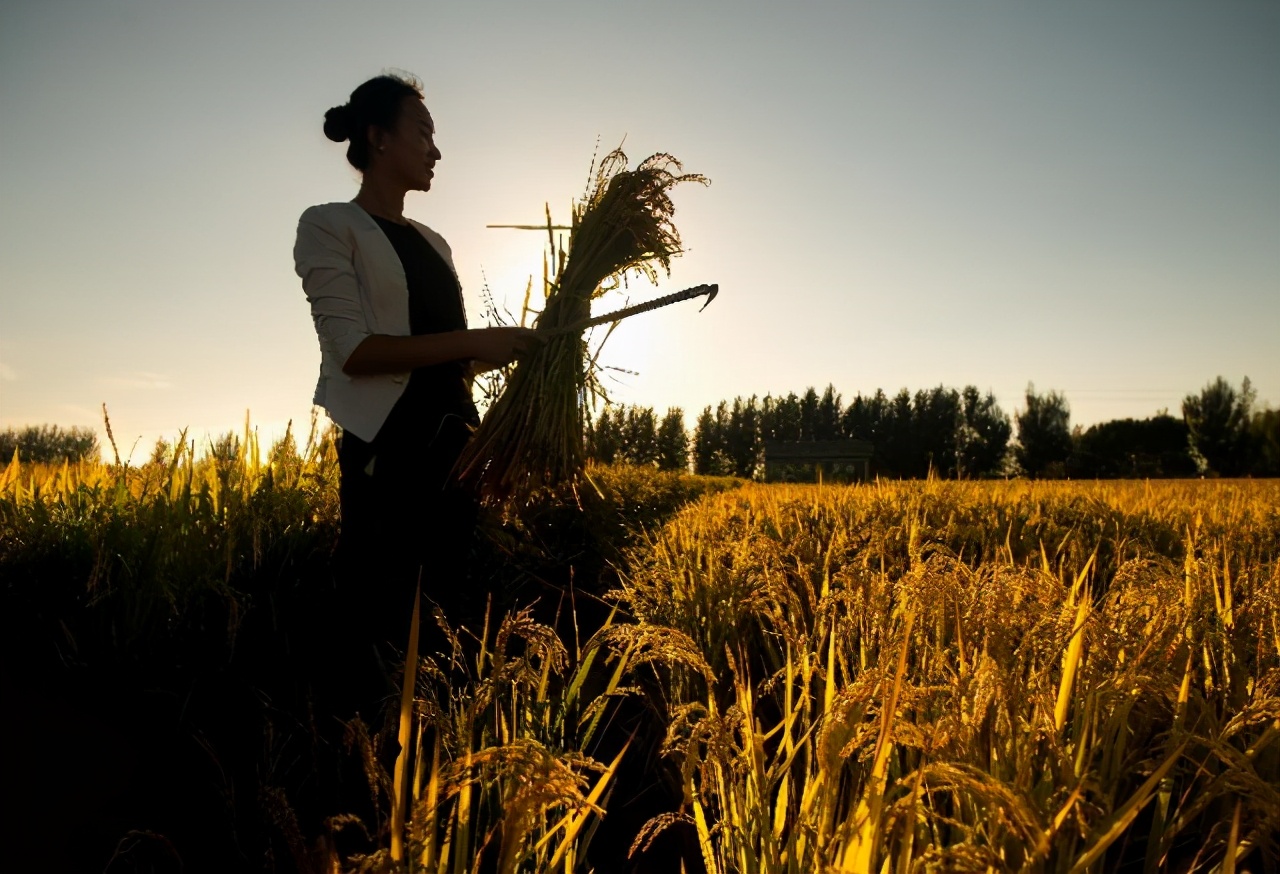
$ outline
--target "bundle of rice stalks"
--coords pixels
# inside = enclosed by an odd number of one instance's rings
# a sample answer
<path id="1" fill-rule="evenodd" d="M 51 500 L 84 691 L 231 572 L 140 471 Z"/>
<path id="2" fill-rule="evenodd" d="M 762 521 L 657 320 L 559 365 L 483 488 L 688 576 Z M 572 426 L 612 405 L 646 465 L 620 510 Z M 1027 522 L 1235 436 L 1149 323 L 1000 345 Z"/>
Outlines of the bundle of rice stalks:
<path id="1" fill-rule="evenodd" d="M 682 164 L 669 154 L 656 154 L 627 171 L 627 156 L 618 148 L 603 158 L 583 200 L 574 206 L 567 250 L 556 252 L 554 279 L 546 278 L 547 301 L 534 326 L 547 332 L 547 340 L 517 363 L 501 395 L 490 408 L 458 465 L 459 478 L 489 503 L 515 505 L 541 488 L 571 482 L 582 468 L 584 406 L 591 393 L 598 390 L 581 327 L 590 319 L 590 301 L 619 284 L 634 272 L 657 283 L 659 267 L 669 273 L 670 259 L 681 252 L 669 190 L 680 182 L 708 182 L 702 175 L 681 173 Z"/>

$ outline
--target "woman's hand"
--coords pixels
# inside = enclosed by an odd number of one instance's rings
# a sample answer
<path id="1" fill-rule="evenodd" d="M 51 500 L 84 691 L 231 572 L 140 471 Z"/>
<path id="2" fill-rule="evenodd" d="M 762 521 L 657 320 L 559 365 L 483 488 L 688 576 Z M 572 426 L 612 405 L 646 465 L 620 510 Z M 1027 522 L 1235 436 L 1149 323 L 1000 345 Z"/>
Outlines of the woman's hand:
<path id="1" fill-rule="evenodd" d="M 535 329 L 516 327 L 493 327 L 466 331 L 470 353 L 468 357 L 478 362 L 485 362 L 492 367 L 501 367 L 507 365 L 521 355 L 533 350 L 544 341 Z"/>

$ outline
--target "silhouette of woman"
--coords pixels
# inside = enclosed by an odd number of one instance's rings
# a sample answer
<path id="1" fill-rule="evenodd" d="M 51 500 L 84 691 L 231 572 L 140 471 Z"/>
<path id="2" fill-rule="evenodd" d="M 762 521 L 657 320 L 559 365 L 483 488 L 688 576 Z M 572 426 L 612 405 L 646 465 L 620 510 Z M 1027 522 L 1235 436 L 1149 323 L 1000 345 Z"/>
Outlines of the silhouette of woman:
<path id="1" fill-rule="evenodd" d="M 391 690 L 389 665 L 406 643 L 415 587 L 421 575 L 423 593 L 438 602 L 453 622 L 474 620 L 486 597 L 466 582 L 466 563 L 475 515 L 475 501 L 450 482 L 450 471 L 478 419 L 470 394 L 470 380 L 477 371 L 506 364 L 534 342 L 533 331 L 519 328 L 467 329 L 460 289 L 448 246 L 437 232 L 403 215 L 406 192 L 429 190 L 441 153 L 435 143 L 435 125 L 416 80 L 383 74 L 358 86 L 347 103 L 327 111 L 323 130 L 330 140 L 349 143 L 346 160 L 363 175 L 355 200 L 314 206 L 300 216 L 294 262 L 310 305 L 321 353 L 320 374 L 314 397 L 341 429 L 339 445 L 341 531 L 337 550 L 336 599 L 325 627 L 317 630 L 324 659 L 317 705 L 322 717 L 348 718 L 357 711 L 376 728 L 379 706 Z"/>

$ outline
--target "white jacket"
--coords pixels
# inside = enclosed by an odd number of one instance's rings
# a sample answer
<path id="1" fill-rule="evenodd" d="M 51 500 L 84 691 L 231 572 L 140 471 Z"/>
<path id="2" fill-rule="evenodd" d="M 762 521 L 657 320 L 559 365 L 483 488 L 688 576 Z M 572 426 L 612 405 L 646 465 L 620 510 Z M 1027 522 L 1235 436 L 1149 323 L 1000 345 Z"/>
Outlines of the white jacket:
<path id="1" fill-rule="evenodd" d="M 410 332 L 408 287 L 401 261 L 388 238 L 370 215 L 354 202 L 337 202 L 310 207 L 300 217 L 294 253 L 295 266 L 310 304 L 321 352 L 320 373 L 313 402 L 323 407 L 341 428 L 366 441 L 372 441 L 407 385 L 409 373 L 350 377 L 341 369 L 350 355 L 363 340 L 372 334 L 408 336 Z M 412 224 L 439 253 L 457 277 L 449 247 L 441 235 L 411 219 Z"/>

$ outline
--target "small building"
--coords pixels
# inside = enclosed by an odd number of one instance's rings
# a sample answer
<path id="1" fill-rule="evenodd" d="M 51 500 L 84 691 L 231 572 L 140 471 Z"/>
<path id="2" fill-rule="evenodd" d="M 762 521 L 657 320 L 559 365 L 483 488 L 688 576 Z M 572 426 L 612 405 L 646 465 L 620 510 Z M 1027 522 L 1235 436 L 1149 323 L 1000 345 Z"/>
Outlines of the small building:
<path id="1" fill-rule="evenodd" d="M 869 463 L 873 453 L 873 444 L 865 440 L 851 438 L 835 440 L 795 441 L 764 441 L 765 465 L 765 481 L 775 481 L 780 477 L 785 478 L 785 469 L 797 467 L 813 467 L 819 477 L 865 481 L 869 480 Z"/>

